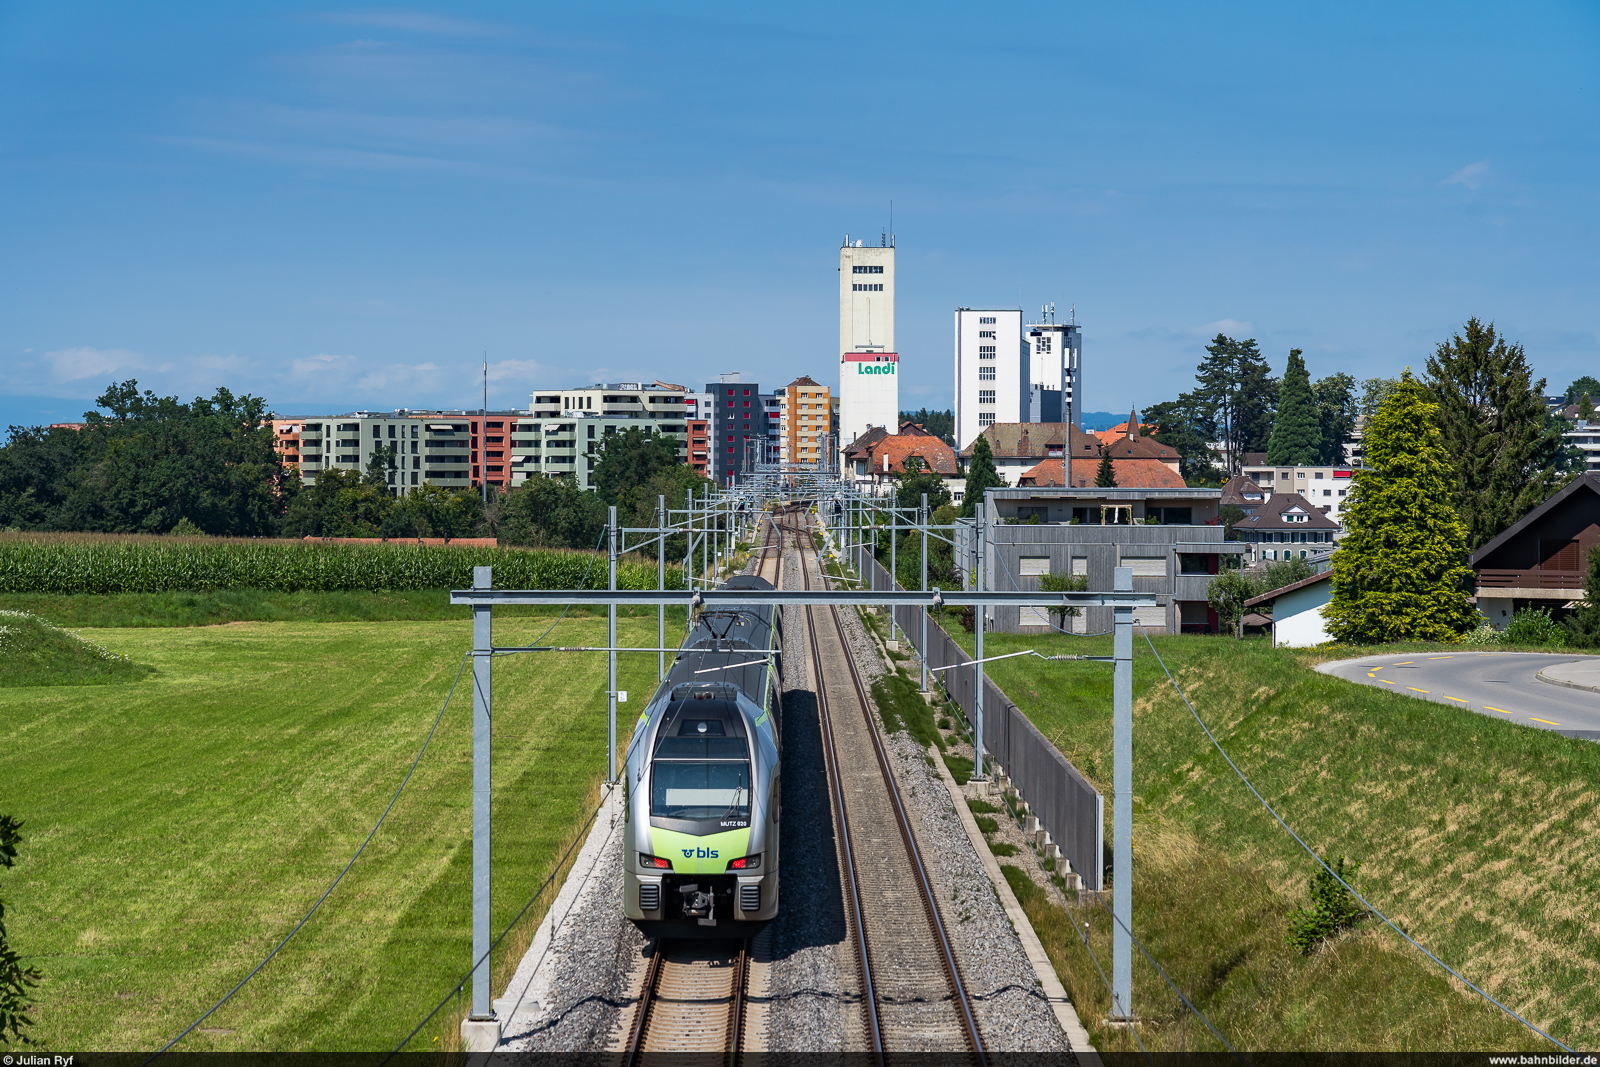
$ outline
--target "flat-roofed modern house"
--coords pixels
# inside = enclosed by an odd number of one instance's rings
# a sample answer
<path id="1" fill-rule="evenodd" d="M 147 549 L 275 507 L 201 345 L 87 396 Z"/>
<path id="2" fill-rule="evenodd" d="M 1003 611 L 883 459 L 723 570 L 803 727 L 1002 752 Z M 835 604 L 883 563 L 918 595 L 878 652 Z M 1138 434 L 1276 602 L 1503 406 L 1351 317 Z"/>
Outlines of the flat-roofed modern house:
<path id="1" fill-rule="evenodd" d="M 1600 541 L 1600 473 L 1587 472 L 1568 484 L 1472 555 L 1469 561 L 1476 575 L 1477 607 L 1496 628 L 1504 628 L 1518 609 L 1529 607 L 1550 609 L 1555 616 L 1564 615 L 1570 606 L 1583 599 L 1583 586 L 1590 552 Z"/>
<path id="2" fill-rule="evenodd" d="M 1155 632 L 1217 632 L 1218 620 L 1206 600 L 1210 582 L 1222 567 L 1222 557 L 1242 553 L 1244 545 L 1224 541 L 1225 530 L 1217 521 L 1221 490 L 1194 488 L 1021 488 L 988 490 L 984 524 L 958 519 L 955 552 L 969 583 L 976 570 L 977 536 L 987 536 L 985 589 L 1033 591 L 1045 574 L 1080 574 L 1088 576 L 1090 591 L 1111 591 L 1116 566 L 1132 569 L 1135 590 L 1157 594 L 1158 607 L 1136 609 L 1136 625 Z M 990 629 L 1008 632 L 1043 632 L 1057 622 L 1045 609 L 991 607 Z M 1067 619 L 1065 629 L 1079 634 L 1109 631 L 1113 622 L 1110 608 L 1087 608 L 1082 616 Z"/>

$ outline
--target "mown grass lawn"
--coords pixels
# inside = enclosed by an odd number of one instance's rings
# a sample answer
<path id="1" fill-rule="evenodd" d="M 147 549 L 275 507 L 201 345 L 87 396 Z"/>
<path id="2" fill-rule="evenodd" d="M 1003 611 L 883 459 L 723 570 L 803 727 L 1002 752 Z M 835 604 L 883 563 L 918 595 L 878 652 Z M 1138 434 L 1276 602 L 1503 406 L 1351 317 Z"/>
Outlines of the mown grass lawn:
<path id="1" fill-rule="evenodd" d="M 378 818 L 426 735 L 471 639 L 464 622 L 240 623 L 217 628 L 87 630 L 87 638 L 157 669 L 148 679 L 120 685 L 0 689 L 0 809 L 26 820 L 20 862 L 4 879 L 11 944 L 44 971 L 32 1035 L 48 1050 L 155 1050 L 251 969 L 321 894 Z M 376 1050 L 393 1046 L 470 965 L 470 692 L 464 680 L 416 774 L 384 827 L 319 913 L 258 976 L 179 1047 L 186 1050 Z M 503 928 L 543 878 L 606 767 L 605 657 L 600 654 L 501 657 L 495 661 L 495 925 Z M 624 655 L 621 687 L 631 691 L 621 732 L 655 684 L 654 655 Z M 603 619 L 568 620 L 553 636 L 565 644 L 604 644 Z M 549 624 L 545 618 L 498 621 L 496 643 L 527 643 Z M 621 620 L 623 643 L 654 645 L 654 615 Z"/>
<path id="2" fill-rule="evenodd" d="M 1346 682 L 1311 670 L 1321 658 L 1389 651 L 1384 648 L 1329 652 L 1274 650 L 1265 641 L 1176 635 L 1154 642 L 1184 689 L 1241 769 L 1313 847 L 1363 863 L 1355 884 L 1439 957 L 1572 1046 L 1600 1046 L 1600 745 Z M 1134 646 L 1135 930 L 1231 1038 L 1255 1049 L 1362 1049 L 1553 1048 L 1454 983 L 1377 922 L 1307 959 L 1283 946 L 1289 911 L 1303 903 L 1313 864 L 1260 806 L 1212 748 L 1141 639 Z M 994 679 L 1054 743 L 1105 792 L 1111 813 L 1111 665 L 1018 658 L 992 664 Z M 1173 996 L 1141 960 L 1135 994 L 1155 1018 L 1145 1040 L 1164 1048 L 1216 1046 L 1191 1017 L 1181 1038 Z M 1092 1031 L 1107 999 L 1091 962 L 1070 930 L 1062 929 L 1058 960 Z M 1110 655 L 1110 638 L 986 635 L 986 656 L 1024 649 Z M 1105 962 L 1109 923 L 1098 907 L 1080 911 Z M 970 651 L 972 635 L 955 634 Z"/>

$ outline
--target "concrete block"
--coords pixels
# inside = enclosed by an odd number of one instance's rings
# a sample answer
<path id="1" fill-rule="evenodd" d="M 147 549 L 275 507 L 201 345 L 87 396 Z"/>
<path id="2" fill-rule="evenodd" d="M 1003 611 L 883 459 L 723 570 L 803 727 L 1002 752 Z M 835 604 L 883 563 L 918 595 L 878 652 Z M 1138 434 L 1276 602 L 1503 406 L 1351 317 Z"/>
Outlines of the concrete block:
<path id="1" fill-rule="evenodd" d="M 1036 816 L 1026 815 L 1023 818 L 1023 833 L 1031 838 L 1034 835 L 1039 832 L 1039 822 Z"/>
<path id="2" fill-rule="evenodd" d="M 499 1019 L 477 1020 L 469 1018 L 461 1022 L 461 1038 L 466 1051 L 470 1053 L 483 1053 L 492 1052 L 499 1046 L 501 1035 L 501 1025 Z"/>

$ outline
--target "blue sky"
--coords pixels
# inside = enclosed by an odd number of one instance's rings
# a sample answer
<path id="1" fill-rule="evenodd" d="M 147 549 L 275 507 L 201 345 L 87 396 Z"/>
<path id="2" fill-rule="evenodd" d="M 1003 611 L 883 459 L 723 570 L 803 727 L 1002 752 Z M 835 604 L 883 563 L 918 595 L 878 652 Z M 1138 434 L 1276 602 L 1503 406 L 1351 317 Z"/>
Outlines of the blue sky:
<path id="1" fill-rule="evenodd" d="M 1257 337 L 1279 371 L 1290 346 L 1304 348 L 1312 374 L 1388 375 L 1415 366 L 1471 314 L 1498 322 L 1556 388 L 1599 368 L 1600 8 L 1592 4 L 790 4 L 344 6 L 81 3 L 0 4 L 0 178 L 6 253 L 0 260 L 0 424 L 68 419 L 121 378 L 187 398 L 227 384 L 287 413 L 477 403 L 479 362 L 488 352 L 491 406 L 521 405 L 535 385 L 658 378 L 696 384 L 733 369 L 779 385 L 801 373 L 836 382 L 837 248 L 845 234 L 877 236 L 895 202 L 903 407 L 949 405 L 954 306 L 1075 306 L 1084 330 L 1086 407 L 1123 411 L 1188 389 L 1204 342 L 1219 330 Z"/>

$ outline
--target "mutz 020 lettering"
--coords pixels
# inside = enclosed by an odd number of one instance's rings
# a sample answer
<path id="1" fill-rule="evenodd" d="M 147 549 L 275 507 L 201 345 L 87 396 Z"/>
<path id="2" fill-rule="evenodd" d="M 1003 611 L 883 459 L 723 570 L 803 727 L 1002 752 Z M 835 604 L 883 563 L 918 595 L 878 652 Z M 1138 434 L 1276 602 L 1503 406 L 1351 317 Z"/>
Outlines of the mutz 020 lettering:
<path id="1" fill-rule="evenodd" d="M 742 820 L 724 820 L 719 823 L 720 827 L 742 828 L 750 825 L 748 821 Z"/>

